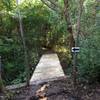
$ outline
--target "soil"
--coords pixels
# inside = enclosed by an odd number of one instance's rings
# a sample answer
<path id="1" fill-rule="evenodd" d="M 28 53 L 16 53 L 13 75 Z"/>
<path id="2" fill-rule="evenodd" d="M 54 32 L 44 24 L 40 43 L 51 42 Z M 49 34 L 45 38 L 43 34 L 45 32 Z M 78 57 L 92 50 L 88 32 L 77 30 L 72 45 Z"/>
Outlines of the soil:
<path id="1" fill-rule="evenodd" d="M 100 100 L 100 85 L 96 85 L 98 86 L 91 84 L 93 85 L 86 85 L 82 84 L 82 83 L 78 85 L 76 89 L 74 87 L 73 89 L 73 84 L 71 79 L 70 77 L 64 78 L 66 77 L 61 77 L 63 78 L 60 78 L 57 80 L 50 82 L 44 82 L 40 84 L 36 85 L 33 85 L 28 87 L 24 87 L 19 89 L 13 90 L 10 92 L 14 95 L 8 100 Z M 7 99 L 3 99 L 1 100 L 5 100 Z"/>

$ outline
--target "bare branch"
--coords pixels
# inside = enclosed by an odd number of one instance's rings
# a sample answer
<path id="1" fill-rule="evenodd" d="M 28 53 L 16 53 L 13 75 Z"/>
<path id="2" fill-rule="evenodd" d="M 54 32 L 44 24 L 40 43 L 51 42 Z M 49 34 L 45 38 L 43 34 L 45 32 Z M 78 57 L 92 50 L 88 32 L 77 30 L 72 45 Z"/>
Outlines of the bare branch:
<path id="1" fill-rule="evenodd" d="M 61 8 L 55 1 L 51 0 L 40 0 L 51 9 L 59 13 L 61 12 Z"/>
<path id="2" fill-rule="evenodd" d="M 45 0 L 48 1 L 52 4 L 59 8 L 61 8 L 60 5 L 58 5 L 57 1 L 53 0 Z"/>

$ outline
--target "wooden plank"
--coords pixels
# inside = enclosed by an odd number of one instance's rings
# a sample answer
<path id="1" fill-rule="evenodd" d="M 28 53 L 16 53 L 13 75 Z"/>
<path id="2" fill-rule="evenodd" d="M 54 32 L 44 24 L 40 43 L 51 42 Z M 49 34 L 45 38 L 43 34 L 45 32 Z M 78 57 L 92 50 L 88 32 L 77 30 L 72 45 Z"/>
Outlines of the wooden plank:
<path id="1" fill-rule="evenodd" d="M 65 76 L 63 71 L 58 57 L 57 54 L 46 54 L 42 56 L 40 60 L 40 61 L 36 67 L 36 68 L 30 80 L 30 85 L 35 84 L 40 84 L 38 83 L 49 81 L 56 80 L 57 78 Z"/>
<path id="2" fill-rule="evenodd" d="M 26 86 L 26 83 L 18 83 L 20 84 L 6 86 L 6 89 L 11 90 L 21 88 Z"/>

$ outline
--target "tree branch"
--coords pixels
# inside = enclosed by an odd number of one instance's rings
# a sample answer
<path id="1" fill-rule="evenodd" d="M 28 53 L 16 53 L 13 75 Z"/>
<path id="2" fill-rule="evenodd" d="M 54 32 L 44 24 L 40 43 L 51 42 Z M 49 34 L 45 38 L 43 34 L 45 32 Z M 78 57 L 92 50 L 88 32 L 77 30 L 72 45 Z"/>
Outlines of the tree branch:
<path id="1" fill-rule="evenodd" d="M 83 7 L 83 0 L 79 0 L 78 4 L 79 2 L 78 6 L 79 4 L 78 10 L 79 8 L 78 13 L 77 26 L 77 32 L 76 43 L 76 47 L 78 45 L 79 41 L 79 37 L 81 26 L 81 19 Z"/>
<path id="2" fill-rule="evenodd" d="M 61 8 L 57 3 L 52 0 L 41 0 L 43 3 L 51 9 L 59 13 L 61 12 Z"/>
<path id="3" fill-rule="evenodd" d="M 61 8 L 55 0 L 45 0 L 48 1 L 52 4 L 59 8 Z"/>

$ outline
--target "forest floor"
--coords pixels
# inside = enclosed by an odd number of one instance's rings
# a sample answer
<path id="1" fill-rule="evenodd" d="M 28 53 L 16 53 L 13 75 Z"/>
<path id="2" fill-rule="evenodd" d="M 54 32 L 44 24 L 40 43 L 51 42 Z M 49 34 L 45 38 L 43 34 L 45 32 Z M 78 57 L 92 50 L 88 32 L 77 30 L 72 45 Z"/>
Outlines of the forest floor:
<path id="1" fill-rule="evenodd" d="M 78 83 L 77 88 L 73 88 L 73 82 L 71 78 L 72 77 L 66 76 L 68 77 L 62 76 L 64 77 L 57 78 L 57 80 L 55 80 L 48 82 L 43 82 L 40 84 L 36 85 L 32 85 L 28 87 L 23 87 L 18 89 L 10 90 L 5 97 L 7 97 L 8 98 L 10 99 L 1 98 L 3 99 L 0 98 L 0 100 L 96 100 L 100 100 L 100 84 L 92 84 Z M 65 63 L 63 63 L 63 68 L 64 70 Z M 1 97 L 3 97 L 5 96 L 1 96 L 4 94 L 0 94 Z"/>
<path id="2" fill-rule="evenodd" d="M 73 90 L 72 80 L 68 77 L 68 78 L 67 78 L 64 77 L 60 78 L 57 80 L 50 82 L 45 82 L 38 85 L 33 85 L 29 87 L 25 87 L 11 91 L 13 94 L 13 95 L 12 99 L 8 99 L 11 100 L 100 100 L 100 85 L 87 85 L 81 84 L 77 86 L 79 87 L 75 90 Z"/>

